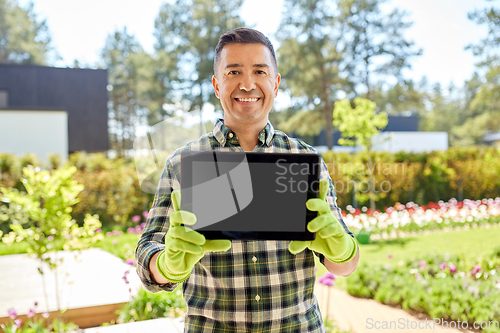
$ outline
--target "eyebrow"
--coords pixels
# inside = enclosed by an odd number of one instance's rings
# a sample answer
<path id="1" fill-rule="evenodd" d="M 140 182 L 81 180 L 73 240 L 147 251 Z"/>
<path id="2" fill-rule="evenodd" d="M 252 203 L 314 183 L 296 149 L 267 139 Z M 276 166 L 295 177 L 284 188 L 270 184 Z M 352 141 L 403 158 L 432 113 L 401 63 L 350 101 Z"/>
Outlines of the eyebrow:
<path id="1" fill-rule="evenodd" d="M 230 68 L 238 68 L 243 66 L 240 64 L 235 63 L 233 64 L 229 64 L 225 66 L 225 69 Z M 264 63 L 265 64 L 255 64 L 251 67 L 260 68 L 269 68 L 269 65 Z"/>

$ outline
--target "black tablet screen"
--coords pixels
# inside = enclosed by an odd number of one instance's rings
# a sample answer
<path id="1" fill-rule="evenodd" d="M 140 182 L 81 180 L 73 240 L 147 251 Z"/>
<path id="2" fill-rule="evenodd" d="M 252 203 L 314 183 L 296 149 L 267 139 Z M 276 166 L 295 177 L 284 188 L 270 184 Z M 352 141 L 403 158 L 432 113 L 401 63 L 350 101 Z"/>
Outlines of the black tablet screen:
<path id="1" fill-rule="evenodd" d="M 310 164 L 288 163 L 281 162 L 271 163 L 244 163 L 217 161 L 192 161 L 192 211 L 197 215 L 197 222 L 193 228 L 200 231 L 248 231 L 271 232 L 304 232 L 306 215 L 307 210 L 305 204 L 309 187 L 308 181 L 310 172 L 316 172 L 316 170 L 309 170 Z"/>

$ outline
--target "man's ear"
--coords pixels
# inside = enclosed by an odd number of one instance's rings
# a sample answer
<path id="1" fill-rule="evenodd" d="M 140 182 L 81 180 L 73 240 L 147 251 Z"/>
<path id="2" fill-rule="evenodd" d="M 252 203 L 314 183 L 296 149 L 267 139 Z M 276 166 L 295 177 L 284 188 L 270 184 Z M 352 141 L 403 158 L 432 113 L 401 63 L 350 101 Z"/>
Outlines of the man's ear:
<path id="1" fill-rule="evenodd" d="M 281 79 L 281 77 L 279 73 L 278 73 L 275 80 L 275 85 L 274 90 L 275 96 L 276 98 L 279 90 L 279 86 Z"/>
<path id="2" fill-rule="evenodd" d="M 219 93 L 219 89 L 217 79 L 215 75 L 213 75 L 212 78 L 212 82 L 215 92 L 216 97 L 219 98 L 220 98 L 219 95 L 220 97 Z"/>

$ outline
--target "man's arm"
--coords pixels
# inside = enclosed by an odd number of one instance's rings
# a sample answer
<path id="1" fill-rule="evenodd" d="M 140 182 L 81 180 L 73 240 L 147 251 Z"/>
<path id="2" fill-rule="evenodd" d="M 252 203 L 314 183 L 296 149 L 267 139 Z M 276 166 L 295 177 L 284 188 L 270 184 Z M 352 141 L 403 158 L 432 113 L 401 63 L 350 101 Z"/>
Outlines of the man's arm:
<path id="1" fill-rule="evenodd" d="M 356 269 L 359 261 L 359 247 L 357 244 L 357 251 L 355 255 L 350 261 L 343 263 L 337 264 L 339 263 L 334 263 L 325 258 L 324 261 L 324 265 L 330 273 L 334 274 L 334 275 L 346 277 L 353 273 Z"/>
<path id="2" fill-rule="evenodd" d="M 162 276 L 158 270 L 156 265 L 157 259 L 161 252 L 162 251 L 158 251 L 158 252 L 154 254 L 150 261 L 149 266 L 150 274 L 153 280 L 157 283 L 161 285 L 170 283 L 169 281 Z"/>

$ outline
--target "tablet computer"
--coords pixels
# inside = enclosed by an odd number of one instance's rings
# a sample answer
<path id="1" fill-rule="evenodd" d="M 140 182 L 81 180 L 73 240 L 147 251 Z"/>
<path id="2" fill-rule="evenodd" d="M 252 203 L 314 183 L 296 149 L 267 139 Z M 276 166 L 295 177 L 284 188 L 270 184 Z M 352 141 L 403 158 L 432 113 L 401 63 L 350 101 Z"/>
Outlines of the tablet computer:
<path id="1" fill-rule="evenodd" d="M 306 207 L 306 201 L 310 198 L 317 198 L 319 189 L 320 158 L 318 154 L 308 153 L 271 153 L 208 151 L 182 151 L 181 156 L 181 209 L 193 212 L 197 217 L 197 222 L 192 228 L 201 233 L 208 239 L 271 240 L 315 240 L 315 234 L 306 230 L 307 223 L 317 216 L 317 212 L 309 211 Z"/>

